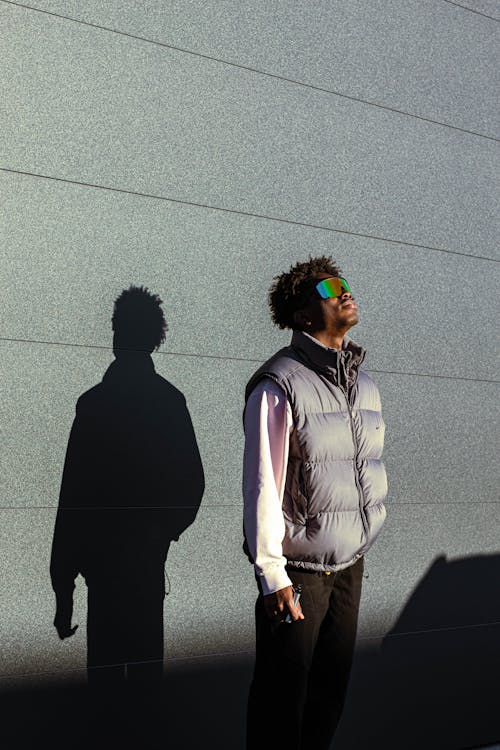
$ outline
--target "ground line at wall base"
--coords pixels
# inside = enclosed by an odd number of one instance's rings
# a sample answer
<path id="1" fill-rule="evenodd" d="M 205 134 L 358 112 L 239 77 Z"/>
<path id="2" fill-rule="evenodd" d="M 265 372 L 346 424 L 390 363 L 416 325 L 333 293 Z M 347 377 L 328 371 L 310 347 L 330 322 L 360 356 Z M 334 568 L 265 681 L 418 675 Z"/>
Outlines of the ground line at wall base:
<path id="1" fill-rule="evenodd" d="M 248 656 L 254 654 L 254 650 L 243 650 L 234 652 L 216 652 L 191 656 L 166 657 L 164 660 L 146 660 L 138 662 L 130 662 L 114 663 L 90 668 L 93 669 L 104 669 L 117 666 L 126 666 L 129 664 L 148 664 L 161 662 L 167 666 L 169 663 L 202 660 L 224 657 L 235 657 Z M 495 627 L 500 626 L 500 621 L 496 621 L 453 627 L 438 628 L 418 631 L 409 631 L 405 633 L 398 633 L 373 636 L 362 636 L 357 639 L 357 643 L 373 640 L 380 640 L 402 636 L 405 637 L 430 633 L 455 631 L 464 630 L 473 630 L 477 628 L 494 626 Z M 55 676 L 64 675 L 72 673 L 80 673 L 88 671 L 86 666 L 77 667 L 55 671 L 49 671 L 35 672 L 12 675 L 0 675 L 0 681 L 13 680 L 49 676 Z"/>

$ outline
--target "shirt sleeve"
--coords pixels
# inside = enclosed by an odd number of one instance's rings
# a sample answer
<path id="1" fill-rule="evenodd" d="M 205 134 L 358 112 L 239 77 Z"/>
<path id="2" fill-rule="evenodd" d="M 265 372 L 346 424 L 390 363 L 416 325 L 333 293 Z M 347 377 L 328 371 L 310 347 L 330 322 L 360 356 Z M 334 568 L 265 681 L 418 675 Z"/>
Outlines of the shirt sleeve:
<path id="1" fill-rule="evenodd" d="M 290 432 L 293 428 L 293 419 L 290 405 L 283 389 L 270 378 L 264 378 L 257 383 L 247 401 L 244 420 L 245 441 L 243 468 L 244 529 L 249 552 L 254 562 L 255 572 L 261 582 L 264 595 L 292 585 L 284 567 L 287 561 L 282 550 L 282 542 L 285 532 L 282 504 L 288 458 Z"/>

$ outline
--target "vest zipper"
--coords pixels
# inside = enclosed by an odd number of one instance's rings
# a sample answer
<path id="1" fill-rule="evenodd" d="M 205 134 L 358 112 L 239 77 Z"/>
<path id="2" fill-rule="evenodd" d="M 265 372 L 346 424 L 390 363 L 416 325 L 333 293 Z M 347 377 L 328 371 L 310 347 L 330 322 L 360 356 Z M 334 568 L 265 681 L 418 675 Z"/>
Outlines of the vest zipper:
<path id="1" fill-rule="evenodd" d="M 364 509 L 363 494 L 358 478 L 357 460 L 359 453 L 359 445 L 357 440 L 353 422 L 352 410 L 349 398 L 349 393 L 347 387 L 347 376 L 344 363 L 342 361 L 341 363 L 343 370 L 346 387 L 340 382 L 340 378 L 337 378 L 337 382 L 334 382 L 331 377 L 326 378 L 328 379 L 341 390 L 345 397 L 348 410 L 352 436 L 355 449 L 354 466 L 354 474 L 356 486 L 358 491 L 359 505 L 359 509 L 365 535 L 365 545 L 368 541 L 369 536 L 368 531 L 368 523 Z M 354 384 L 351 390 L 351 395 L 354 400 L 354 397 L 356 384 Z"/>
<path id="2" fill-rule="evenodd" d="M 366 538 L 365 543 L 368 541 L 368 523 L 364 509 L 363 494 L 358 478 L 358 472 L 357 461 L 359 454 L 359 445 L 357 440 L 353 422 L 352 410 L 348 392 L 340 385 L 342 391 L 344 392 L 348 409 L 350 422 L 351 431 L 355 448 L 354 466 L 355 472 L 354 471 L 356 487 L 358 491 L 359 505 L 359 509 Z M 351 393 L 354 394 L 354 386 Z"/>

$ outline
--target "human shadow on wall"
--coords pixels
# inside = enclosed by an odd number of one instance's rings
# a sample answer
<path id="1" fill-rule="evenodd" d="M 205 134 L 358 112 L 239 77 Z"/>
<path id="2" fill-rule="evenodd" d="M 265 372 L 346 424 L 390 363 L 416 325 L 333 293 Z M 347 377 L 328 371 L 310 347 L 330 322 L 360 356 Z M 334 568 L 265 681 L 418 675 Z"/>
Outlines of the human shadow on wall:
<path id="1" fill-rule="evenodd" d="M 361 643 L 355 662 L 347 705 L 334 748 L 340 750 L 362 747 L 382 747 L 386 750 L 423 750 L 463 750 L 493 743 L 500 739 L 500 714 L 498 710 L 500 663 L 500 555 L 481 555 L 448 561 L 443 555 L 437 558 L 417 586 L 378 651 Z"/>
<path id="2" fill-rule="evenodd" d="M 67 448 L 51 554 L 51 578 L 56 597 L 55 626 L 61 639 L 71 637 L 77 626 L 72 624 L 73 592 L 76 575 L 82 574 L 88 587 L 87 642 L 88 685 L 96 699 L 91 717 L 101 735 L 105 725 L 130 718 L 136 727 L 143 723 L 151 726 L 157 719 L 156 708 L 162 680 L 164 651 L 163 610 L 165 591 L 165 564 L 170 546 L 195 519 L 204 490 L 204 474 L 195 435 L 184 395 L 156 372 L 150 353 L 163 342 L 167 328 L 159 298 L 144 288 L 131 286 L 116 299 L 112 319 L 114 360 L 105 373 L 102 381 L 79 397 Z"/>

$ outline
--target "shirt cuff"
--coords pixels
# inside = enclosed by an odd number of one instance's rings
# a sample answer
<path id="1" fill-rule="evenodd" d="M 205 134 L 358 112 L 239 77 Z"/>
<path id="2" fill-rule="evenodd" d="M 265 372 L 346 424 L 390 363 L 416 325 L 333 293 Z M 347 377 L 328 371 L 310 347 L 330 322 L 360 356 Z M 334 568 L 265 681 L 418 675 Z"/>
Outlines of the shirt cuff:
<path id="1" fill-rule="evenodd" d="M 256 574 L 261 584 L 263 595 L 267 595 L 292 585 L 292 583 L 284 567 L 280 565 L 273 565 L 268 567 L 263 571 Z"/>

